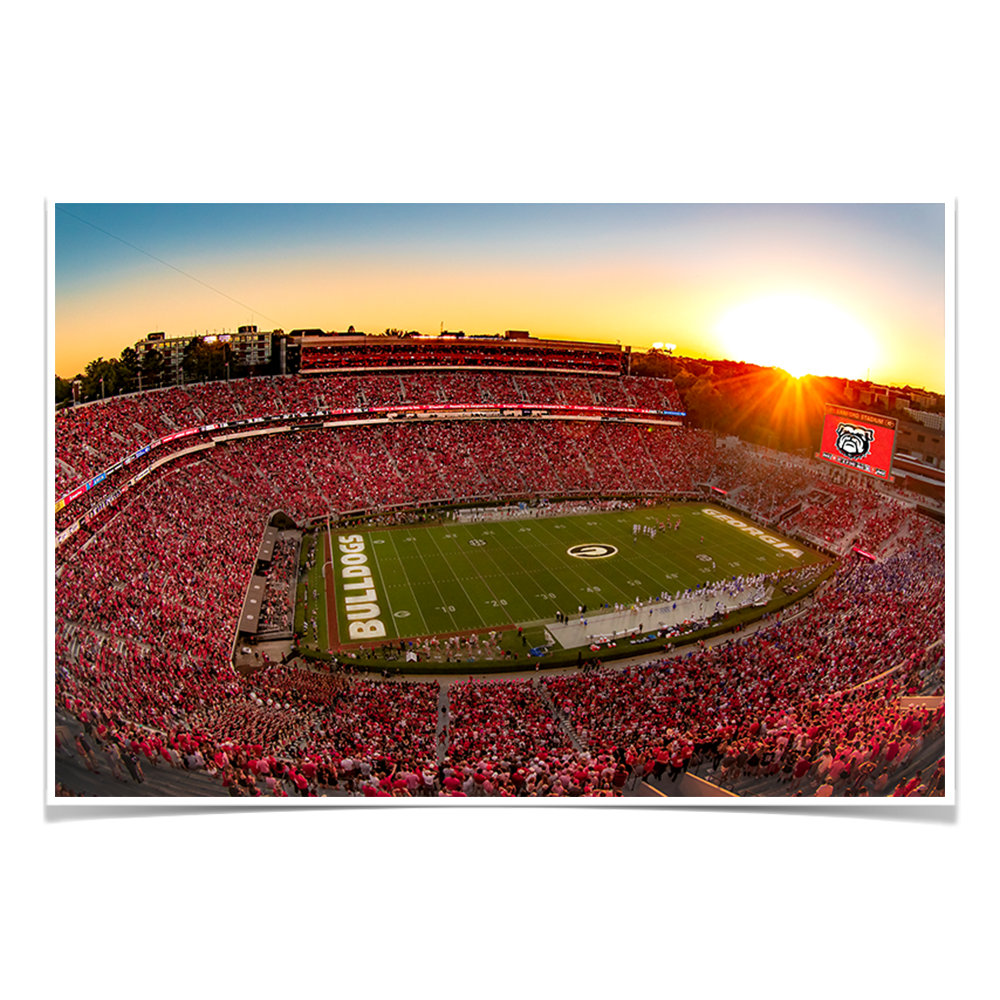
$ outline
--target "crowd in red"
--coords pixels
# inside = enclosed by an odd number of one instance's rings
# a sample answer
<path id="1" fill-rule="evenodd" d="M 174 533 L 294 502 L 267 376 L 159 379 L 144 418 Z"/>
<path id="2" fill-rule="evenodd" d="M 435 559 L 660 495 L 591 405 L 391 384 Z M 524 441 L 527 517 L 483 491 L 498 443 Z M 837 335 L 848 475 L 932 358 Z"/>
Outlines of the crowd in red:
<path id="1" fill-rule="evenodd" d="M 634 668 L 546 678 L 540 688 L 528 681 L 453 684 L 443 742 L 448 751 L 439 766 L 433 753 L 438 686 L 357 680 L 279 666 L 269 667 L 245 683 L 175 655 L 142 650 L 135 644 L 98 640 L 95 634 L 72 628 L 75 658 L 64 635 L 57 636 L 59 705 L 86 722 L 89 713 L 105 720 L 95 739 L 124 747 L 139 734 L 183 753 L 173 766 L 218 773 L 231 794 L 322 794 L 333 789 L 356 794 L 413 794 L 417 794 L 619 795 L 627 778 L 683 774 L 693 760 L 707 764 L 705 776 L 728 787 L 765 782 L 765 794 L 809 793 L 828 787 L 822 794 L 889 794 L 895 776 L 943 721 L 943 711 L 901 709 L 899 696 L 919 691 L 939 675 L 942 651 L 930 649 L 942 629 L 942 598 L 933 548 L 891 559 L 893 566 L 856 566 L 840 575 L 801 622 L 776 626 L 740 642 Z M 280 767 L 293 777 L 255 783 L 250 765 L 267 755 L 272 779 Z M 918 782 L 905 794 L 928 794 L 940 786 Z M 882 636 L 871 625 L 884 620 L 891 624 Z M 219 762 L 218 753 L 227 753 L 242 764 Z M 904 670 L 877 680 L 900 661 Z M 574 750 L 571 731 L 585 748 Z"/>
<path id="2" fill-rule="evenodd" d="M 623 762 L 615 759 L 612 751 L 594 754 L 580 747 L 554 713 L 546 689 L 530 681 L 470 682 L 452 685 L 449 691 L 449 728 L 442 735 L 442 742 L 448 744 L 439 780 L 444 794 L 475 796 L 588 796 L 608 797 L 621 793 L 628 773 Z"/>
<path id="3" fill-rule="evenodd" d="M 329 376 L 259 378 L 199 384 L 125 396 L 59 411 L 55 423 L 55 492 L 57 498 L 143 447 L 178 430 L 258 417 L 269 419 L 283 415 L 345 409 L 365 410 L 379 406 L 448 404 L 611 405 L 681 411 L 681 402 L 672 381 L 664 379 L 578 377 L 487 371 L 406 374 L 360 374 L 349 377 Z"/>
<path id="4" fill-rule="evenodd" d="M 491 342 L 463 339 L 453 341 L 436 341 L 429 343 L 405 339 L 397 342 L 387 342 L 382 346 L 304 345 L 301 352 L 301 370 L 445 365 L 478 366 L 499 366 L 519 368 L 559 368 L 604 370 L 616 375 L 622 371 L 622 356 L 619 350 L 574 350 L 551 348 L 519 349 L 504 341 Z"/>
<path id="5" fill-rule="evenodd" d="M 728 786 L 766 778 L 772 795 L 826 788 L 885 794 L 895 772 L 944 718 L 901 710 L 898 696 L 938 676 L 940 652 L 929 652 L 944 632 L 944 553 L 941 530 L 879 495 L 844 487 L 822 517 L 801 520 L 819 532 L 862 527 L 861 539 L 882 547 L 893 535 L 897 553 L 877 563 L 844 567 L 800 618 L 721 646 L 622 671 L 605 669 L 530 682 L 452 685 L 441 743 L 438 685 L 379 682 L 273 664 L 246 680 L 234 673 L 228 654 L 266 516 L 279 505 L 295 516 L 447 497 L 575 490 L 688 489 L 696 482 L 738 479 L 730 465 L 718 466 L 712 437 L 698 432 L 615 423 L 461 421 L 357 427 L 244 439 L 172 464 L 145 480 L 93 529 L 59 550 L 55 594 L 57 707 L 85 724 L 95 768 L 109 761 L 123 776 L 143 763 L 213 773 L 229 794 L 447 794 L 619 795 L 626 781 L 644 773 L 677 775 L 698 759 Z M 288 388 L 284 400 L 267 399 L 260 380 L 200 387 L 197 415 L 175 408 L 170 419 L 218 419 L 218 407 L 240 406 L 240 412 L 278 412 L 295 397 L 301 403 L 386 389 L 387 376 L 362 376 L 346 388 L 329 380 L 266 380 Z M 95 410 L 94 449 L 104 455 L 142 419 L 151 424 L 148 397 L 135 397 Z M 61 440 L 75 469 L 85 463 L 88 416 Z M 804 489 L 798 470 L 788 468 L 769 500 L 786 504 Z M 563 394 L 595 394 L 594 379 L 543 378 Z M 762 483 L 774 464 L 755 469 L 749 458 L 741 464 L 748 481 Z M 279 548 L 275 580 L 286 578 L 293 558 Z M 444 390 L 448 376 L 420 376 L 427 392 Z M 928 794 L 941 785 L 940 773 L 906 791 Z M 494 393 L 508 377 L 491 372 L 479 389 Z M 191 400 L 193 391 L 169 390 L 152 396 Z M 626 390 L 627 383 L 596 382 L 609 395 Z M 899 673 L 873 680 L 902 663 Z"/>
<path id="6" fill-rule="evenodd" d="M 778 775 L 792 751 L 814 765 L 827 750 L 851 757 L 863 745 L 878 745 L 864 760 L 886 765 L 888 777 L 904 760 L 877 756 L 919 716 L 923 733 L 942 722 L 944 712 L 909 712 L 899 708 L 899 696 L 937 684 L 944 650 L 929 652 L 944 631 L 943 549 L 933 544 L 875 564 L 855 563 L 840 572 L 800 620 L 772 626 L 746 639 L 631 669 L 548 678 L 544 680 L 564 718 L 587 739 L 592 753 L 612 753 L 624 744 L 644 754 L 646 762 L 682 748 L 711 759 L 710 773 L 731 786 L 745 772 L 753 777 Z M 774 781 L 770 794 L 786 794 Z M 870 684 L 899 665 L 902 670 Z"/>
<path id="7" fill-rule="evenodd" d="M 275 508 L 266 498 L 241 488 L 201 462 L 188 462 L 142 489 L 127 495 L 120 511 L 85 544 L 59 555 L 54 605 L 57 617 L 102 632 L 129 638 L 214 661 L 227 659 L 265 517 Z"/>
<path id="8" fill-rule="evenodd" d="M 274 633 L 291 633 L 294 621 L 294 610 L 295 598 L 293 590 L 297 577 L 298 540 L 290 534 L 278 539 L 274 545 L 271 559 L 265 573 L 265 592 L 260 611 L 258 628 L 261 634 Z"/>
<path id="9" fill-rule="evenodd" d="M 703 432 L 667 427 L 642 428 L 628 423 L 584 424 L 575 421 L 492 421 L 405 422 L 256 436 L 213 448 L 205 461 L 227 478 L 299 519 L 321 516 L 331 509 L 340 511 L 367 510 L 437 500 L 519 497 L 548 493 L 650 491 L 689 492 L 710 468 L 713 451 L 711 437 Z"/>
<path id="10" fill-rule="evenodd" d="M 816 474 L 806 466 L 773 452 L 760 452 L 745 446 L 740 448 L 719 448 L 713 485 L 728 491 L 727 500 L 763 522 L 776 521 L 793 497 L 816 481 Z"/>
<path id="11" fill-rule="evenodd" d="M 796 514 L 783 523 L 785 530 L 796 530 L 833 548 L 845 550 L 854 544 L 868 553 L 877 554 L 882 552 L 887 542 L 910 525 L 922 520 L 911 505 L 904 504 L 873 489 L 848 489 L 834 486 L 838 494 L 827 502 L 810 506 Z"/>

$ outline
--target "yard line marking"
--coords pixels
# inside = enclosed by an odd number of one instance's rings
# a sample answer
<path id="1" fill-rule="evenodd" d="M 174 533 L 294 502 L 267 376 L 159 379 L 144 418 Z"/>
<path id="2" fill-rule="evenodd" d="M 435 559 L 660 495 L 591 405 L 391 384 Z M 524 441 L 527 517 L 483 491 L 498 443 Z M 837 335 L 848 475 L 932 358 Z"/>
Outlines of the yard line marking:
<path id="1" fill-rule="evenodd" d="M 479 616 L 480 620 L 479 628 L 484 628 L 493 623 L 486 622 L 483 616 L 479 611 L 465 587 L 461 579 L 456 575 L 455 579 L 459 582 L 471 608 L 473 608 L 475 614 Z M 436 548 L 443 558 L 450 561 L 448 556 L 442 551 L 432 533 L 430 536 Z M 500 600 L 490 586 L 480 574 L 480 579 L 497 602 Z M 503 611 L 512 624 L 514 620 L 506 609 L 505 605 L 501 605 L 497 603 L 497 607 Z"/>
<path id="2" fill-rule="evenodd" d="M 430 632 L 428 625 L 423 616 L 422 610 L 420 602 L 416 597 L 414 590 L 407 574 L 404 569 L 402 574 L 404 579 L 413 599 L 417 612 L 420 616 L 425 635 Z M 402 557 L 398 554 L 392 532 L 387 532 L 394 551 L 401 560 Z M 397 625 L 397 638 L 401 639 L 408 637 L 403 634 L 403 630 Z M 399 621 L 395 618 L 394 621 Z"/>
<path id="3" fill-rule="evenodd" d="M 333 550 L 333 535 L 328 518 L 326 533 L 326 543 L 328 558 L 324 563 L 321 573 L 327 595 L 326 603 L 326 616 L 327 620 L 325 630 L 326 649 L 340 646 L 339 631 L 338 606 L 335 582 L 336 573 Z M 303 620 L 303 636 L 306 632 L 307 620 L 304 613 Z M 330 624 L 332 620 L 335 641 L 331 643 L 331 633 Z M 333 605 L 333 615 L 330 614 L 331 604 Z M 317 632 L 317 648 L 319 645 L 319 636 Z M 327 581 L 327 571 L 328 567 L 330 576 Z M 311 584 L 307 576 L 307 587 Z"/>
<path id="4" fill-rule="evenodd" d="M 389 596 L 388 590 L 385 584 L 387 577 L 382 572 L 375 545 L 373 543 L 369 549 L 375 561 L 375 566 L 379 573 L 379 589 L 388 607 L 390 613 L 388 617 L 395 619 L 395 615 L 392 612 L 392 605 Z M 374 541 L 370 532 L 367 536 Z"/>
<path id="5" fill-rule="evenodd" d="M 507 604 L 497 604 L 497 608 L 504 608 L 509 620 L 520 624 L 537 619 L 540 610 L 534 602 L 525 595 L 524 589 L 528 582 L 536 584 L 539 571 L 526 568 L 523 559 L 519 561 L 510 543 L 516 541 L 518 549 L 524 549 L 523 544 L 512 534 L 518 522 L 499 522 L 491 522 L 491 531 L 496 537 L 496 545 L 476 550 L 476 560 L 472 559 L 469 553 L 460 545 L 456 549 L 481 579 L 498 578 L 511 588 L 509 598 L 497 598 Z M 484 574 L 480 569 L 483 558 L 488 559 L 495 572 Z M 479 526 L 465 526 L 464 539 L 475 532 Z M 543 565 L 542 572 L 555 581 L 551 568 Z M 499 551 L 505 558 L 504 564 L 499 563 L 495 555 Z M 546 583 L 543 588 L 547 591 L 554 588 Z M 487 589 L 495 595 L 494 589 L 487 584 Z"/>
<path id="6" fill-rule="evenodd" d="M 458 632 L 462 631 L 457 625 L 453 613 L 447 610 L 449 605 L 438 586 L 436 578 L 429 569 L 423 555 L 417 546 L 417 552 L 429 580 L 437 592 L 442 605 L 436 606 L 436 610 L 443 608 L 445 613 L 451 621 L 453 627 L 448 631 Z M 410 584 L 412 592 L 412 584 Z"/>
<path id="7" fill-rule="evenodd" d="M 512 525 L 505 525 L 510 541 L 537 563 L 539 568 L 535 570 L 527 568 L 522 561 L 521 568 L 513 573 L 526 575 L 533 584 L 541 587 L 548 593 L 550 586 L 565 591 L 567 597 L 573 600 L 577 599 L 563 582 L 552 565 L 545 562 L 530 548 L 515 535 Z M 538 583 L 537 577 L 540 573 L 552 578 L 552 585 Z M 542 549 L 551 556 L 553 552 L 541 540 L 534 536 L 531 541 L 541 545 Z M 555 616 L 548 615 L 543 621 Z"/>
<path id="8" fill-rule="evenodd" d="M 498 550 L 506 556 L 510 556 L 509 547 L 505 545 L 502 539 L 509 530 L 508 526 L 500 522 L 491 522 L 491 534 L 497 535 L 496 529 L 500 529 L 500 536 L 497 536 L 497 546 L 489 546 L 476 550 L 475 561 L 461 544 L 457 546 L 456 551 L 476 575 L 496 601 L 495 607 L 504 609 L 504 613 L 511 622 L 516 623 L 525 616 L 516 616 L 511 609 L 511 600 L 516 610 L 519 601 L 525 610 L 525 615 L 532 616 L 537 612 L 529 600 L 523 597 L 517 587 L 514 578 L 520 574 L 522 570 L 509 568 L 498 563 L 493 553 Z M 490 585 L 485 583 L 486 578 L 501 580 L 512 588 L 512 599 L 498 597 Z M 484 559 L 488 560 L 495 572 L 484 575 L 478 566 Z M 469 537 L 479 526 L 463 525 L 465 532 L 462 540 L 467 542 Z"/>

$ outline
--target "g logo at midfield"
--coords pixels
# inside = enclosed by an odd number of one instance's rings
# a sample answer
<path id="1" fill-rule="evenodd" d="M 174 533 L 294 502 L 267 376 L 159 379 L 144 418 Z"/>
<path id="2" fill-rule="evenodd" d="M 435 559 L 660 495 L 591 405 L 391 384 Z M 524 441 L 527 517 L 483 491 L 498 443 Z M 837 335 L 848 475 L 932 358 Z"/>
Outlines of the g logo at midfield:
<path id="1" fill-rule="evenodd" d="M 860 459 L 867 455 L 876 432 L 871 428 L 854 426 L 844 423 L 840 423 L 837 428 L 836 448 L 844 455 L 850 458 Z"/>
<path id="2" fill-rule="evenodd" d="M 616 546 L 600 543 L 589 543 L 571 546 L 567 551 L 568 554 L 576 558 L 590 559 L 605 558 L 615 554 L 619 551 Z"/>

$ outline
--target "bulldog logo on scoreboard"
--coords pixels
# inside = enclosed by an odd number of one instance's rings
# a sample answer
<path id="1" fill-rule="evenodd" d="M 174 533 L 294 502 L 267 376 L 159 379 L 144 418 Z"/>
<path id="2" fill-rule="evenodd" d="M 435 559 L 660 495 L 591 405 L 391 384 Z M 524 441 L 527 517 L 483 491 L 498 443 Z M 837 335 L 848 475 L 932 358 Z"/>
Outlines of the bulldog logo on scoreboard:
<path id="1" fill-rule="evenodd" d="M 618 549 L 614 545 L 599 543 L 576 544 L 567 549 L 567 553 L 575 558 L 592 559 L 609 557 L 617 553 Z"/>
<path id="2" fill-rule="evenodd" d="M 836 429 L 836 447 L 840 453 L 849 458 L 860 459 L 868 454 L 876 432 L 870 428 L 856 426 L 841 422 Z"/>

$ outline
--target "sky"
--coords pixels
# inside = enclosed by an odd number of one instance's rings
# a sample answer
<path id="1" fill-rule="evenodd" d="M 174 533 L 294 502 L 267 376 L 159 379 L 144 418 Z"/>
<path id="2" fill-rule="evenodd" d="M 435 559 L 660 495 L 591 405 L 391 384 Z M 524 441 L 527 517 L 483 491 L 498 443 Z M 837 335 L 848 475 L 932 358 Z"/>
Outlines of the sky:
<path id="1" fill-rule="evenodd" d="M 791 373 L 839 376 L 945 391 L 945 204 L 95 204 L 55 203 L 55 373 L 70 378 L 96 357 L 114 357 L 153 330 L 184 337 L 256 323 L 261 330 L 311 328 L 380 332 L 392 327 L 432 334 L 443 328 L 483 334 L 526 329 L 535 337 L 616 342 L 643 352 L 655 344 L 673 344 L 678 355 L 739 360 L 782 367 Z"/>

